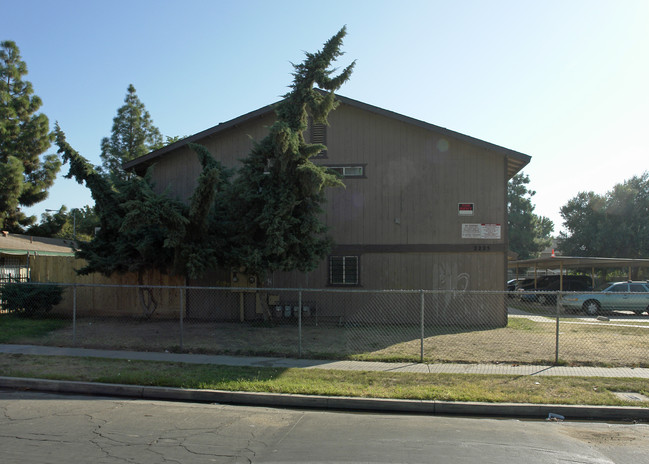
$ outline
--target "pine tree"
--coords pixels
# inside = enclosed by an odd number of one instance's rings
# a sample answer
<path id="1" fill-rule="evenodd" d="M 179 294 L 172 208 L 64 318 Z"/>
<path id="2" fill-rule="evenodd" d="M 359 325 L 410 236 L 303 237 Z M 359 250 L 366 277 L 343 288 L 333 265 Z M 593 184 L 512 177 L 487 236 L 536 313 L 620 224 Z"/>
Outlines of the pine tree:
<path id="1" fill-rule="evenodd" d="M 64 161 L 70 164 L 70 169 L 66 177 L 75 179 L 89 188 L 95 201 L 95 211 L 99 219 L 99 232 L 88 242 L 79 242 L 76 256 L 85 260 L 87 264 L 76 272 L 81 275 L 99 272 L 107 276 L 129 272 L 136 273 L 139 286 L 144 285 L 144 277 L 149 271 L 156 270 L 166 273 L 172 261 L 173 251 L 165 245 L 170 233 L 163 228 L 141 224 L 137 227 L 124 226 L 131 202 L 154 203 L 152 210 L 166 217 L 169 224 L 175 218 L 181 226 L 185 221 L 181 213 L 183 207 L 182 203 L 167 198 L 154 192 L 149 178 L 135 178 L 127 180 L 110 179 L 101 173 L 67 143 L 64 133 L 57 124 L 55 129 L 57 145 Z M 148 318 L 156 311 L 157 303 L 150 288 L 140 287 L 138 291 L 144 316 Z"/>
<path id="2" fill-rule="evenodd" d="M 64 162 L 71 166 L 66 178 L 75 178 L 80 184 L 85 183 L 89 189 L 95 202 L 95 211 L 99 219 L 99 232 L 89 243 L 80 242 L 77 257 L 86 259 L 86 265 L 78 271 L 81 275 L 98 272 L 108 276 L 114 273 L 136 272 L 140 275 L 149 270 L 156 269 L 164 271 L 169 265 L 171 254 L 163 245 L 165 238 L 163 231 L 153 227 L 124 228 L 123 224 L 128 211 L 127 202 L 155 196 L 147 178 L 136 178 L 115 183 L 108 179 L 67 143 L 64 132 L 57 125 L 55 129 L 57 143 Z M 167 213 L 178 207 L 177 202 L 168 202 Z"/>
<path id="3" fill-rule="evenodd" d="M 160 148 L 164 145 L 162 136 L 158 128 L 154 126 L 150 115 L 136 94 L 136 90 L 132 84 L 127 88 L 127 94 L 124 100 L 125 104 L 117 110 L 117 115 L 113 120 L 111 138 L 103 138 L 101 142 L 101 156 L 104 172 L 115 180 L 122 180 L 130 177 L 122 168 L 122 164 L 144 155 L 153 150 Z"/>
<path id="4" fill-rule="evenodd" d="M 42 104 L 41 98 L 33 94 L 32 84 L 22 79 L 27 73 L 26 63 L 22 61 L 19 49 L 14 41 L 3 41 L 0 45 L 0 226 L 5 230 L 19 232 L 36 221 L 35 216 L 26 216 L 20 208 L 32 206 L 46 198 L 60 168 L 61 163 L 57 155 L 46 155 L 41 160 L 41 156 L 50 146 L 54 136 L 49 129 L 49 120 L 43 113 L 37 113 Z"/>
<path id="5" fill-rule="evenodd" d="M 326 235 L 326 227 L 320 219 L 325 187 L 343 185 L 337 175 L 326 168 L 313 163 L 310 158 L 326 148 L 320 144 L 306 144 L 303 134 L 308 125 L 309 115 L 318 123 L 327 123 L 327 116 L 337 105 L 334 93 L 350 77 L 355 63 L 350 64 L 333 78 L 334 69 L 330 69 L 332 62 L 342 55 L 341 48 L 346 31 L 344 27 L 323 45 L 323 49 L 315 53 L 306 53 L 306 59 L 294 67 L 294 79 L 290 90 L 276 108 L 277 121 L 270 127 L 268 135 L 255 145 L 249 157 L 245 159 L 231 192 L 229 216 L 232 220 L 232 247 L 228 262 L 235 267 L 245 267 L 248 272 L 260 274 L 274 270 L 288 271 L 297 270 L 306 272 L 314 269 L 330 250 L 331 240 Z"/>
<path id="6" fill-rule="evenodd" d="M 96 272 L 109 276 L 115 273 L 136 272 L 141 283 L 146 272 L 153 270 L 197 277 L 220 264 L 223 230 L 213 228 L 216 197 L 230 174 L 199 145 L 192 145 L 204 167 L 188 206 L 163 194 L 156 193 L 149 175 L 113 182 L 101 173 L 67 143 L 64 132 L 57 126 L 55 130 L 57 145 L 65 163 L 69 163 L 70 170 L 66 177 L 75 179 L 89 188 L 95 201 L 94 213 L 99 217 L 99 232 L 88 242 L 79 242 L 77 256 L 86 260 L 86 265 L 77 272 L 83 275 Z"/>
<path id="7" fill-rule="evenodd" d="M 68 144 L 62 131 L 56 126 L 56 142 L 65 163 L 71 164 L 67 177 L 73 177 L 91 190 L 101 229 L 89 243 L 80 243 L 77 255 L 88 262 L 78 273 L 100 272 L 106 275 L 127 272 L 143 272 L 153 269 L 194 277 L 221 266 L 246 267 L 248 271 L 259 274 L 275 270 L 312 270 L 329 251 L 330 242 L 320 218 L 324 187 L 343 184 L 336 174 L 312 163 L 309 159 L 324 149 L 323 145 L 305 143 L 303 133 L 307 127 L 309 113 L 316 121 L 326 123 L 328 114 L 336 105 L 333 92 L 349 78 L 354 64 L 349 65 L 338 76 L 331 78 L 330 63 L 341 54 L 340 49 L 345 32 L 344 28 L 317 53 L 309 54 L 303 64 L 296 65 L 292 90 L 276 108 L 277 120 L 265 138 L 255 145 L 234 182 L 230 182 L 231 172 L 214 159 L 203 146 L 191 144 L 203 168 L 188 205 L 155 191 L 149 176 L 126 179 L 102 174 Z M 325 92 L 313 89 L 316 84 Z"/>
<path id="8" fill-rule="evenodd" d="M 168 266 L 174 274 L 199 278 L 205 273 L 222 265 L 224 253 L 227 241 L 223 224 L 225 220 L 223 202 L 224 198 L 223 191 L 229 183 L 231 170 L 224 167 L 212 157 L 206 148 L 197 144 L 189 144 L 197 155 L 202 167 L 197 183 L 188 205 L 173 206 L 174 202 L 164 195 L 155 194 L 152 189 L 145 195 L 139 195 L 125 204 L 126 216 L 121 230 L 130 230 L 145 227 L 164 231 L 164 247 L 173 250 L 173 259 Z"/>

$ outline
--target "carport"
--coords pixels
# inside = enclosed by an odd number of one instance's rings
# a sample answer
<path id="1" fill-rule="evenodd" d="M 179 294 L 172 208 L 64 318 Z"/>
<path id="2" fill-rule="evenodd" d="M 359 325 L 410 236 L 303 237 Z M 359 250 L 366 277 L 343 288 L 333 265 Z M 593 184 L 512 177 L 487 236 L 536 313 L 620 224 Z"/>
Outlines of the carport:
<path id="1" fill-rule="evenodd" d="M 628 270 L 628 280 L 632 280 L 632 269 L 637 268 L 649 268 L 649 259 L 612 258 L 596 257 L 577 257 L 558 256 L 552 257 L 511 261 L 507 264 L 510 269 L 516 269 L 516 277 L 519 278 L 519 270 L 522 268 L 528 269 L 533 267 L 534 271 L 535 286 L 536 288 L 537 273 L 538 269 L 555 270 L 559 269 L 560 283 L 560 291 L 563 291 L 563 278 L 565 270 L 570 269 L 591 269 L 591 277 L 593 288 L 595 285 L 595 269 L 623 269 Z"/>

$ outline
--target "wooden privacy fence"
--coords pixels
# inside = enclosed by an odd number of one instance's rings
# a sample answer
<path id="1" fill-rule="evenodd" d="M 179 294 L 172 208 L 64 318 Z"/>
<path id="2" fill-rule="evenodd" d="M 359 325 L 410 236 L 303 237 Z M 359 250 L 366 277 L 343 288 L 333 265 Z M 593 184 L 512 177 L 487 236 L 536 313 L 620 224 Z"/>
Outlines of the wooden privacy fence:
<path id="1" fill-rule="evenodd" d="M 75 296 L 72 290 L 74 284 L 81 284 L 76 290 L 76 310 L 78 316 L 137 317 L 172 318 L 177 316 L 181 300 L 179 287 L 185 285 L 185 277 L 166 275 L 156 271 L 147 272 L 143 276 L 143 286 L 138 287 L 138 277 L 137 273 L 115 274 L 109 278 L 97 273 L 81 276 L 77 275 L 75 270 L 85 266 L 85 261 L 71 257 L 51 256 L 37 256 L 30 262 L 32 282 L 55 283 L 64 283 L 66 288 L 62 302 L 53 309 L 56 314 L 72 314 Z"/>

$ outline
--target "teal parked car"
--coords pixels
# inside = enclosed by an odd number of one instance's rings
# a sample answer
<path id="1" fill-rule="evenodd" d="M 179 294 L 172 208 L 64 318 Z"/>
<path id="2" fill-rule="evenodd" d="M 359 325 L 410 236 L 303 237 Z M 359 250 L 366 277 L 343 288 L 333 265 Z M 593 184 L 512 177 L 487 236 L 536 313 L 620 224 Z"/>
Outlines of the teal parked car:
<path id="1" fill-rule="evenodd" d="M 577 311 L 582 310 L 589 315 L 596 315 L 601 312 L 606 312 L 623 310 L 632 311 L 639 315 L 646 311 L 649 313 L 649 283 L 645 282 L 617 282 L 611 284 L 600 292 L 592 293 L 574 294 L 566 295 L 562 300 L 563 307 L 568 311 Z"/>

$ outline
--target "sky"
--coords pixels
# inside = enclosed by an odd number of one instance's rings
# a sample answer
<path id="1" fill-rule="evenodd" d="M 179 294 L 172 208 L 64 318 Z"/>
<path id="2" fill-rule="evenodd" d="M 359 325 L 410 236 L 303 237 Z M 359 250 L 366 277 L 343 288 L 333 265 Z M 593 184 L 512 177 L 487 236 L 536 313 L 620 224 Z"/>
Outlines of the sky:
<path id="1" fill-rule="evenodd" d="M 15 40 L 27 65 L 34 92 L 43 100 L 42 112 L 62 127 L 70 144 L 95 165 L 100 165 L 100 140 L 110 134 L 113 120 L 131 83 L 164 136 L 187 136 L 279 100 L 291 82 L 292 63 L 302 62 L 305 51 L 315 51 L 345 24 L 347 30 L 340 67 L 357 60 L 352 78 L 337 93 L 532 156 L 532 160 L 523 172 L 530 177 L 535 213 L 552 219 L 557 234 L 563 225 L 559 209 L 582 190 L 604 194 L 614 186 L 648 170 L 646 136 L 649 132 L 649 0 L 458 0 L 435 1 L 329 0 L 325 2 L 292 1 L 160 0 L 0 0 L 0 40 Z M 88 189 L 63 176 L 69 169 L 64 165 L 47 199 L 26 212 L 40 216 L 47 209 L 80 208 L 93 202 Z"/>

